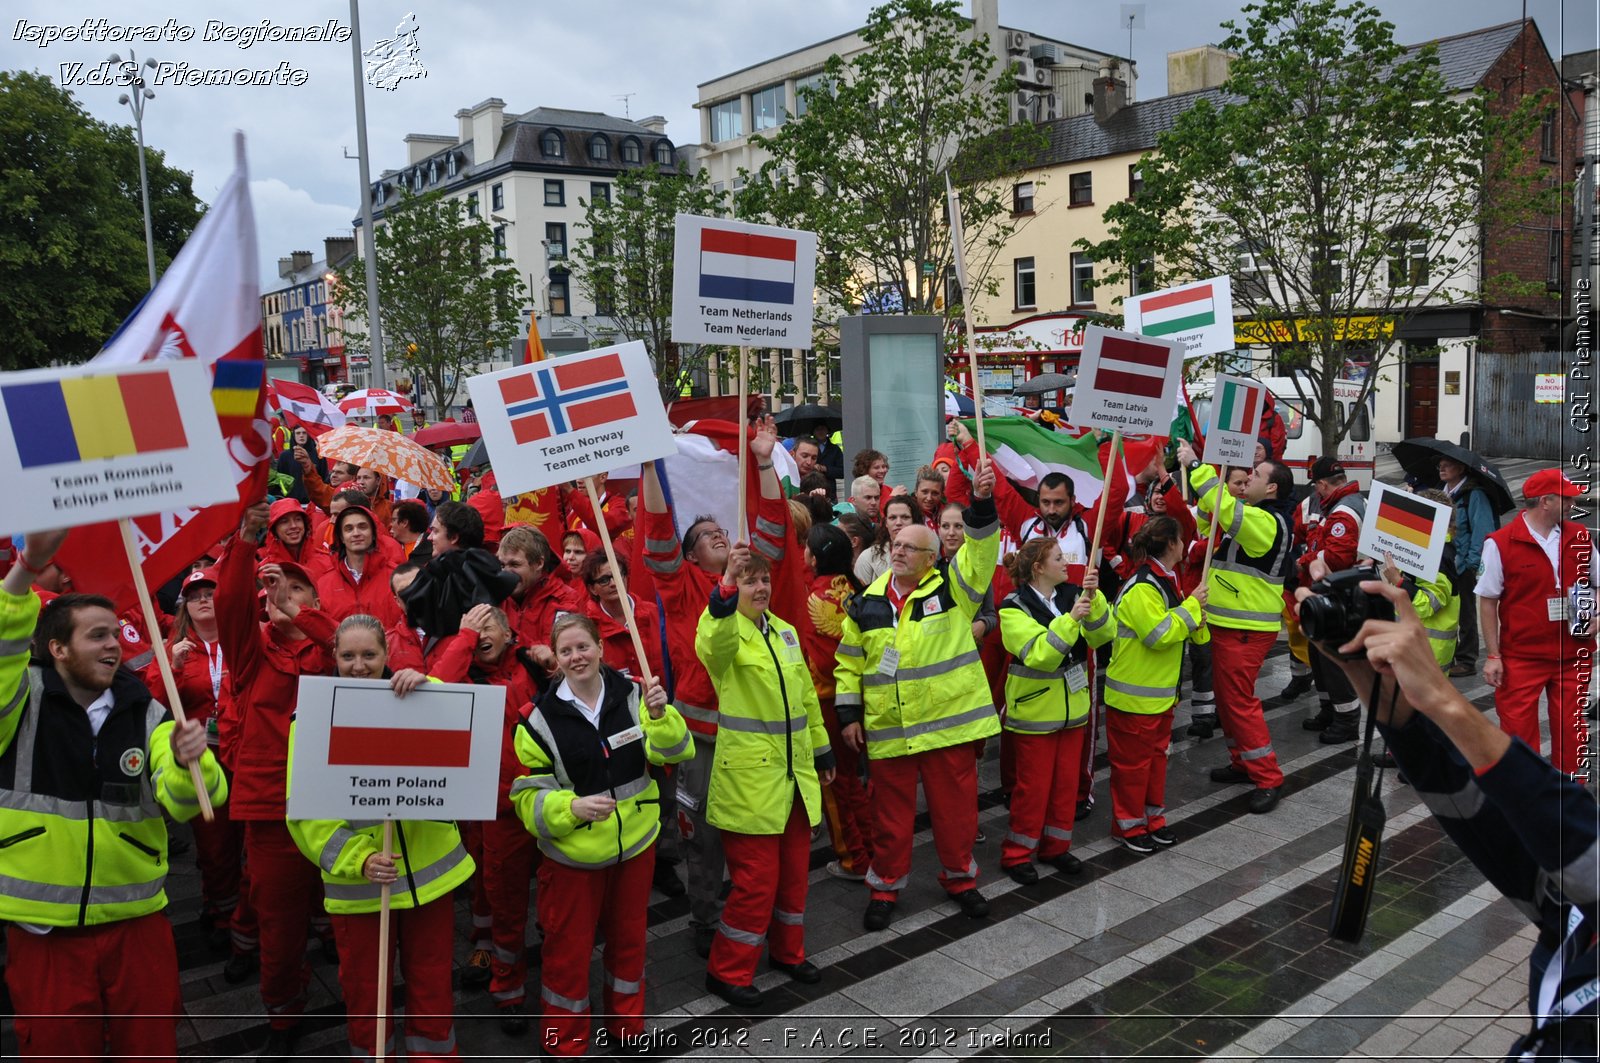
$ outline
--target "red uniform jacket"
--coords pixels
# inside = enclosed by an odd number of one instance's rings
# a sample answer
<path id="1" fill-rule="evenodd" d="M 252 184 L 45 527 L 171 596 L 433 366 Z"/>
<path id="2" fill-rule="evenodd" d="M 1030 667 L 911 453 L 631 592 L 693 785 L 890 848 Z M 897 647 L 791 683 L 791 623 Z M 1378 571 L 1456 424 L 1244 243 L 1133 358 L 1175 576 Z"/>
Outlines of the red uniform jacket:
<path id="1" fill-rule="evenodd" d="M 407 623 L 401 622 L 387 629 L 388 665 L 391 673 L 409 669 L 418 671 L 444 682 L 466 682 L 477 642 L 477 636 L 466 628 L 442 640 L 429 639 L 426 645 L 419 637 L 416 629 Z"/>
<path id="2" fill-rule="evenodd" d="M 582 601 L 569 585 L 553 573 L 546 576 L 520 601 L 513 597 L 505 599 L 500 606 L 505 611 L 521 646 L 549 645 L 553 623 L 562 612 L 583 612 Z"/>
<path id="3" fill-rule="evenodd" d="M 275 535 L 269 533 L 258 552 L 259 564 L 290 562 L 301 565 L 315 582 L 333 571 L 333 559 L 322 543 L 322 537 L 309 530 L 297 551 L 292 551 Z"/>
<path id="4" fill-rule="evenodd" d="M 173 672 L 183 710 L 187 717 L 205 723 L 216 713 L 219 699 L 227 691 L 228 673 L 220 641 L 208 645 L 197 634 L 191 633 L 190 641 L 196 646 L 182 664 L 174 667 Z M 143 671 L 141 677 L 146 685 L 159 700 L 165 701 L 164 685 L 157 662 L 152 658 Z M 221 686 L 217 693 L 213 691 L 210 660 L 213 654 L 220 665 Z M 172 645 L 169 641 L 169 659 Z"/>
<path id="5" fill-rule="evenodd" d="M 509 788 L 516 778 L 527 773 L 514 749 L 514 728 L 530 710 L 539 690 L 519 655 L 516 646 L 508 646 L 495 665 L 471 664 L 467 681 L 480 685 L 494 685 L 506 688 L 497 806 L 497 816 L 512 816 L 512 809 L 509 800 Z"/>
<path id="6" fill-rule="evenodd" d="M 584 611 L 600 628 L 604 664 L 637 681 L 642 680 L 642 674 L 632 640 L 621 617 L 612 617 L 596 600 L 590 599 L 584 603 Z M 642 602 L 630 594 L 636 622 L 651 675 L 664 684 L 659 616 L 653 602 Z"/>
<path id="7" fill-rule="evenodd" d="M 363 574 L 358 583 L 343 560 L 334 560 L 331 571 L 316 580 L 321 609 L 338 622 L 352 615 L 365 614 L 378 618 L 386 628 L 400 624 L 405 618 L 390 588 L 390 578 L 396 565 L 374 548 L 366 557 Z"/>
<path id="8" fill-rule="evenodd" d="M 1320 502 L 1321 520 L 1305 525 L 1306 548 L 1298 563 L 1303 570 L 1320 554 L 1330 573 L 1349 569 L 1355 565 L 1361 525 L 1360 515 L 1347 503 L 1351 498 L 1362 494 L 1359 483 L 1352 481 L 1342 486 Z M 1303 578 L 1302 583 L 1309 586 L 1310 578 Z M 1297 515 L 1302 511 L 1297 507 Z"/>

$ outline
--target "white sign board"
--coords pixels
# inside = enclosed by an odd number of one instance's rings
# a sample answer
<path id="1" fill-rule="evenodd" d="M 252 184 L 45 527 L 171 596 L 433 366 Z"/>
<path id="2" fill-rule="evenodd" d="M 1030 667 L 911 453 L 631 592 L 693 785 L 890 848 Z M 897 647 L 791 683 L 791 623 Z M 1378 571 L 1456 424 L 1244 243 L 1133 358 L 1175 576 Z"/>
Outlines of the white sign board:
<path id="1" fill-rule="evenodd" d="M 1124 299 L 1125 328 L 1130 332 L 1176 341 L 1183 345 L 1188 355 L 1204 355 L 1232 351 L 1236 346 L 1230 276 L 1225 275 Z"/>
<path id="2" fill-rule="evenodd" d="M 1539 403 L 1558 404 L 1565 401 L 1565 374 L 1536 374 L 1534 384 L 1534 402 Z"/>
<path id="3" fill-rule="evenodd" d="M 434 819 L 491 820 L 495 818 L 504 724 L 505 687 L 486 685 L 425 683 L 402 699 L 392 694 L 388 681 L 301 676 L 292 748 L 293 776 L 286 814 L 292 819 Z"/>
<path id="4" fill-rule="evenodd" d="M 1398 569 L 1430 582 L 1437 576 L 1442 559 L 1447 531 L 1453 518 L 1453 509 L 1374 480 L 1367 499 L 1366 510 L 1358 542 L 1358 552 L 1382 562 L 1386 553 L 1392 556 Z"/>
<path id="5" fill-rule="evenodd" d="M 1220 467 L 1224 465 L 1254 467 L 1256 442 L 1261 428 L 1266 392 L 1264 383 L 1246 378 L 1219 374 L 1215 380 L 1203 446 L 1204 460 Z"/>
<path id="6" fill-rule="evenodd" d="M 1184 348 L 1174 341 L 1130 334 L 1091 325 L 1086 329 L 1084 347 L 1072 403 L 1071 424 L 1134 434 L 1168 433 L 1182 380 Z"/>
<path id="7" fill-rule="evenodd" d="M 224 446 L 212 397 L 210 366 L 188 359 L 116 367 L 84 366 L 0 374 L 0 496 L 6 499 L 0 525 L 6 533 L 24 533 L 237 501 L 235 469 Z"/>
<path id="8" fill-rule="evenodd" d="M 794 349 L 812 348 L 813 296 L 818 237 L 812 232 L 682 214 L 675 222 L 674 288 L 671 330 L 673 342 Z"/>
<path id="9" fill-rule="evenodd" d="M 636 341 L 478 376 L 468 380 L 468 387 L 502 495 L 510 496 L 675 453 L 671 430 L 643 342 Z"/>

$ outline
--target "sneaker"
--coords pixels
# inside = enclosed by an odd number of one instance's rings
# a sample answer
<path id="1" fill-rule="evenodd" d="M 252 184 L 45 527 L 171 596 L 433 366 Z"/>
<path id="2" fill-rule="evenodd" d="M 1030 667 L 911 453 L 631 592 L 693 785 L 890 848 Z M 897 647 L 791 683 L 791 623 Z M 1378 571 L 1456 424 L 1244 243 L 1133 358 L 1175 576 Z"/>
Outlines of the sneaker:
<path id="1" fill-rule="evenodd" d="M 863 921 L 864 928 L 869 931 L 881 931 L 888 926 L 892 918 L 894 907 L 894 902 L 876 899 L 870 901 L 866 909 Z"/>
<path id="2" fill-rule="evenodd" d="M 1211 737 L 1218 725 L 1218 716 L 1214 713 L 1197 713 L 1192 716 L 1186 732 L 1188 737 L 1203 740 Z"/>
<path id="3" fill-rule="evenodd" d="M 1151 831 L 1147 834 L 1150 840 L 1160 847 L 1169 847 L 1176 844 L 1178 839 L 1169 827 L 1164 826 Z"/>
<path id="4" fill-rule="evenodd" d="M 763 1001 L 763 994 L 752 985 L 736 985 L 726 982 L 707 973 L 705 977 L 705 986 L 707 991 L 721 998 L 732 1006 L 743 1008 L 759 1008 Z"/>
<path id="5" fill-rule="evenodd" d="M 989 913 L 989 904 L 976 887 L 956 895 L 955 898 L 959 905 L 963 914 L 970 918 L 985 918 Z"/>
<path id="6" fill-rule="evenodd" d="M 1080 821 L 1085 820 L 1090 817 L 1095 806 L 1092 796 L 1080 799 L 1076 804 L 1075 809 L 1075 821 Z"/>
<path id="7" fill-rule="evenodd" d="M 1212 782 L 1222 784 L 1241 784 L 1250 782 L 1247 771 L 1230 764 L 1217 768 L 1211 769 L 1208 776 Z"/>
<path id="8" fill-rule="evenodd" d="M 866 878 L 865 873 L 857 873 L 846 869 L 841 860 L 833 860 L 828 863 L 825 870 L 830 877 L 853 882 L 864 882 Z"/>
<path id="9" fill-rule="evenodd" d="M 1155 851 L 1155 846 L 1146 834 L 1142 834 L 1136 835 L 1125 835 L 1120 838 L 1120 842 L 1125 849 L 1140 855 L 1147 855 Z"/>
<path id="10" fill-rule="evenodd" d="M 529 1021 L 525 1004 L 519 1002 L 499 1008 L 500 1028 L 502 1033 L 508 1036 L 519 1036 L 526 1033 L 529 1027 Z"/>
<path id="11" fill-rule="evenodd" d="M 460 983 L 463 988 L 478 989 L 487 985 L 491 975 L 491 955 L 487 948 L 478 948 L 473 950 L 461 974 Z"/>
<path id="12" fill-rule="evenodd" d="M 223 965 L 222 972 L 225 981 L 230 984 L 239 984 L 249 979 L 257 970 L 259 966 L 259 952 L 234 952 Z"/>
<path id="13" fill-rule="evenodd" d="M 1271 788 L 1258 788 L 1251 793 L 1248 803 L 1249 812 L 1253 814 L 1264 814 L 1274 809 L 1280 800 L 1280 788 L 1275 787 Z"/>
<path id="14" fill-rule="evenodd" d="M 1319 705 L 1318 712 L 1313 716 L 1301 722 L 1302 729 L 1308 731 L 1319 732 L 1324 730 L 1335 721 L 1336 715 L 1330 703 L 1324 702 Z"/>
<path id="15" fill-rule="evenodd" d="M 1295 701 L 1313 689 L 1313 676 L 1309 674 L 1291 676 L 1286 686 L 1277 695 L 1276 700 L 1285 703 Z"/>
<path id="16" fill-rule="evenodd" d="M 1002 867 L 1002 870 L 1014 881 L 1022 885 L 1031 885 L 1038 881 L 1037 869 L 1031 861 Z"/>
<path id="17" fill-rule="evenodd" d="M 986 843 L 988 839 L 986 834 L 980 826 L 976 832 L 974 843 L 979 844 Z"/>
<path id="18" fill-rule="evenodd" d="M 803 959 L 796 963 L 790 964 L 771 959 L 769 955 L 768 964 L 772 970 L 788 974 L 791 979 L 802 984 L 818 984 L 821 980 L 821 972 L 811 961 Z"/>

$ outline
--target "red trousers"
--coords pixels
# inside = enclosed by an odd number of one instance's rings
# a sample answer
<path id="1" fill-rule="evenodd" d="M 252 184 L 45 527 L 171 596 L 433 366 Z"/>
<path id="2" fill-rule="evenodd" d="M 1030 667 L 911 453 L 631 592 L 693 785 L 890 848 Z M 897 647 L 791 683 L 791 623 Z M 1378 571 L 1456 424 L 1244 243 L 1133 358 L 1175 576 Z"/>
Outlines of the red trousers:
<path id="1" fill-rule="evenodd" d="M 533 873 L 540 856 L 535 840 L 520 821 L 507 816 L 481 824 L 482 851 L 477 876 L 482 883 L 490 911 L 492 928 L 490 997 L 501 1008 L 523 1003 L 526 994 L 527 956 L 526 932 Z"/>
<path id="2" fill-rule="evenodd" d="M 1503 657 L 1504 681 L 1495 693 L 1495 704 L 1501 730 L 1510 736 L 1522 738 L 1535 752 L 1542 748 L 1538 713 L 1540 694 L 1544 694 L 1551 738 L 1549 760 L 1559 770 L 1572 775 L 1580 769 L 1579 750 L 1588 743 L 1589 730 L 1581 695 L 1592 674 L 1593 661 L 1562 661 L 1551 658 L 1508 657 Z"/>
<path id="3" fill-rule="evenodd" d="M 55 928 L 45 935 L 33 934 L 15 925 L 8 926 L 6 975 L 21 1056 L 121 1060 L 136 1058 L 175 1059 L 177 1022 L 182 1010 L 175 943 L 170 923 L 163 912 L 85 928 Z"/>
<path id="4" fill-rule="evenodd" d="M 539 866 L 537 899 L 540 924 L 549 930 L 542 947 L 541 969 L 543 1012 L 539 1049 L 552 1056 L 583 1056 L 590 1040 L 590 966 L 597 928 L 604 936 L 603 966 L 605 974 L 603 1000 L 606 1027 L 616 1044 L 623 1036 L 637 1037 L 643 1032 L 645 951 L 648 910 L 656 853 L 654 845 L 624 863 L 597 870 L 580 870 L 547 858 Z"/>
<path id="5" fill-rule="evenodd" d="M 477 869 L 470 882 L 469 907 L 471 918 L 471 932 L 470 943 L 473 949 L 492 949 L 492 913 L 483 875 L 483 835 L 484 823 L 480 821 L 470 821 L 460 824 L 463 846 L 473 859 Z"/>
<path id="6" fill-rule="evenodd" d="M 231 915 L 229 923 L 231 938 L 231 950 L 235 953 L 255 953 L 259 951 L 260 938 L 258 917 L 251 901 L 251 881 L 249 861 L 246 853 L 241 853 L 241 861 L 238 902 Z M 240 821 L 237 825 L 243 846 L 247 826 Z"/>
<path id="7" fill-rule="evenodd" d="M 1153 714 L 1125 712 L 1113 707 L 1107 707 L 1106 719 L 1114 836 L 1137 836 L 1165 826 L 1165 795 L 1168 747 L 1170 743 L 1173 715 L 1172 709 Z"/>
<path id="8" fill-rule="evenodd" d="M 804 959 L 804 914 L 808 887 L 810 828 L 803 800 L 796 794 L 783 834 L 741 834 L 724 828 L 722 838 L 731 884 L 709 958 L 708 973 L 728 984 L 751 985 L 764 943 L 775 961 L 794 965 Z"/>
<path id="9" fill-rule="evenodd" d="M 872 819 L 868 797 L 868 787 L 860 778 L 861 754 L 845 745 L 840 736 L 840 727 L 833 698 L 825 698 L 821 703 L 825 725 L 836 760 L 835 780 L 824 790 L 824 806 L 834 847 L 846 869 L 858 874 L 864 874 L 870 865 L 873 850 Z"/>
<path id="10" fill-rule="evenodd" d="M 244 833 L 244 825 L 230 818 L 227 803 L 214 806 L 214 819 L 209 823 L 199 816 L 190 821 L 194 839 L 196 861 L 201 881 L 202 911 L 211 916 L 219 926 L 228 923 L 240 900 Z"/>
<path id="11" fill-rule="evenodd" d="M 895 901 L 911 870 L 917 784 L 920 777 L 929 811 L 936 851 L 942 866 L 939 881 L 951 896 L 976 888 L 978 869 L 972 854 L 977 828 L 977 770 L 971 742 L 963 742 L 943 748 L 872 761 L 875 851 L 867 879 L 873 899 Z"/>
<path id="12" fill-rule="evenodd" d="M 260 993 L 272 1027 L 281 1030 L 295 1026 L 304 1010 L 310 975 L 306 954 L 307 941 L 321 898 L 320 870 L 295 845 L 283 821 L 250 820 L 246 824 L 246 856 L 250 869 L 250 899 L 258 920 L 260 947 Z"/>
<path id="13" fill-rule="evenodd" d="M 453 1020 L 454 1006 L 451 983 L 454 922 L 452 898 L 447 894 L 417 908 L 390 909 L 391 986 L 393 982 L 393 953 L 398 943 L 399 967 L 405 982 L 405 1047 L 408 1060 L 458 1059 Z M 347 1031 L 353 1055 L 363 1059 L 375 1057 L 379 945 L 379 914 L 331 915 L 340 958 L 339 976 L 347 1013 Z M 393 1014 L 388 1014 L 385 1027 L 386 1058 L 393 1058 Z"/>
<path id="14" fill-rule="evenodd" d="M 1283 777 L 1272 745 L 1261 702 L 1255 693 L 1256 681 L 1267 654 L 1277 637 L 1277 631 L 1257 631 L 1219 627 L 1213 624 L 1211 628 L 1215 696 L 1219 721 L 1225 735 L 1232 765 L 1245 771 L 1255 788 L 1276 788 L 1282 785 Z"/>
<path id="15" fill-rule="evenodd" d="M 1003 742 L 1008 742 L 1015 758 L 1016 784 L 1011 796 L 1009 826 L 1001 850 L 1001 867 L 1010 867 L 1030 862 L 1036 853 L 1046 859 L 1064 854 L 1071 848 L 1082 749 L 1087 728 L 1082 726 L 1045 733 L 1003 732 Z"/>

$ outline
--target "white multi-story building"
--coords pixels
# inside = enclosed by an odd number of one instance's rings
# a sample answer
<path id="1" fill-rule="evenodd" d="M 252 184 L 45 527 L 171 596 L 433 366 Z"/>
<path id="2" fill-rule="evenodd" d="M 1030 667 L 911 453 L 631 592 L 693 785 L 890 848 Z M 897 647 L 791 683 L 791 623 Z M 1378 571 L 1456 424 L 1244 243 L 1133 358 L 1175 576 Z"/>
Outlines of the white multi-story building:
<path id="1" fill-rule="evenodd" d="M 584 221 L 587 203 L 610 195 L 612 183 L 620 173 L 654 164 L 664 172 L 675 172 L 683 160 L 665 132 L 666 120 L 656 115 L 635 122 L 602 113 L 540 107 L 520 114 L 508 113 L 503 99 L 491 98 L 457 112 L 458 128 L 456 135 L 411 134 L 406 137 L 407 158 L 404 166 L 385 170 L 372 187 L 375 226 L 382 226 L 385 211 L 399 203 L 402 190 L 423 193 L 437 190 L 465 202 L 469 215 L 486 219 L 493 229 L 497 249 L 515 265 L 529 292 L 542 341 L 550 353 L 586 350 L 614 332 L 614 323 L 583 296 L 565 265 L 569 250 L 587 231 Z M 365 234 L 359 216 L 355 220 L 359 253 L 365 254 Z M 483 368 L 505 361 L 513 352 L 506 350 Z M 513 349 L 521 350 L 526 331 Z"/>

